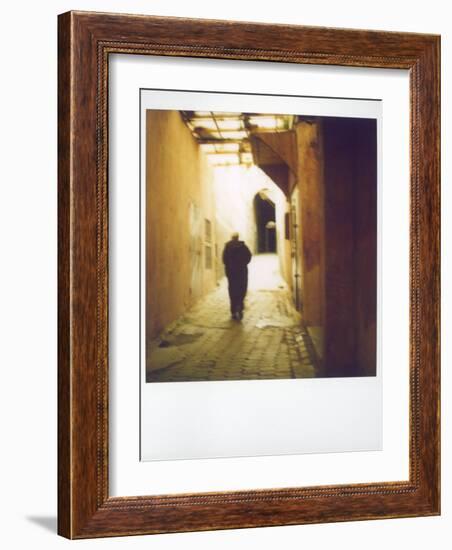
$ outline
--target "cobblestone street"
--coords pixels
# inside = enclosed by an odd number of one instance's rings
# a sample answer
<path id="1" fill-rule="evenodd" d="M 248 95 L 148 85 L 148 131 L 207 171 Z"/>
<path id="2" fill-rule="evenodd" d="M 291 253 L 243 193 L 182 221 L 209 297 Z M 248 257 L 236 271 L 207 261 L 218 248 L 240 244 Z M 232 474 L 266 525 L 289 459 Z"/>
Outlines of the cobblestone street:
<path id="1" fill-rule="evenodd" d="M 245 304 L 244 319 L 240 321 L 230 319 L 227 282 L 224 278 L 217 288 L 199 302 L 182 317 L 168 327 L 149 347 L 147 356 L 146 382 L 203 381 L 304 378 L 316 376 L 315 362 L 309 337 L 301 325 L 300 315 L 294 308 L 287 286 L 279 274 L 277 254 L 261 254 L 253 257 L 249 267 L 249 286 Z"/>

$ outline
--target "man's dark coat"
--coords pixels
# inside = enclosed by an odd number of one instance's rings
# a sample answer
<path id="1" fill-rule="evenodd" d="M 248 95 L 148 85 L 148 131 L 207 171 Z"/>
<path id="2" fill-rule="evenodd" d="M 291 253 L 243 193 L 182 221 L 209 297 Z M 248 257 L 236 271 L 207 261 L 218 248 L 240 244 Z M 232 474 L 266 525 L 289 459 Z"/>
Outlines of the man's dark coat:
<path id="1" fill-rule="evenodd" d="M 228 281 L 228 287 L 232 314 L 243 312 L 243 302 L 247 291 L 248 277 L 248 271 L 247 266 L 251 259 L 251 252 L 243 241 L 233 239 L 226 243 L 223 252 L 223 262 L 225 266 L 225 270 Z"/>

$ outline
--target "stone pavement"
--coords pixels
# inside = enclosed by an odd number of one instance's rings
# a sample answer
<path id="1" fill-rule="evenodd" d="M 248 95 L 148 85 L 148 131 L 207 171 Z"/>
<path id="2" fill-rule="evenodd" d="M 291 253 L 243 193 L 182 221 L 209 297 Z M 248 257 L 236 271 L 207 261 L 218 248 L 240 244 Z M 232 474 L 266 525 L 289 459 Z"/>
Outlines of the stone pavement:
<path id="1" fill-rule="evenodd" d="M 148 351 L 146 378 L 147 382 L 240 380 L 303 378 L 316 376 L 315 362 L 309 337 L 302 325 L 299 313 L 295 310 L 287 287 L 279 274 L 278 257 L 274 254 L 262 254 L 253 257 L 249 269 L 249 287 L 245 304 L 244 319 L 240 321 L 230 319 L 227 282 L 224 278 L 217 288 L 201 300 L 183 316 L 171 325 L 155 340 L 150 344 Z"/>

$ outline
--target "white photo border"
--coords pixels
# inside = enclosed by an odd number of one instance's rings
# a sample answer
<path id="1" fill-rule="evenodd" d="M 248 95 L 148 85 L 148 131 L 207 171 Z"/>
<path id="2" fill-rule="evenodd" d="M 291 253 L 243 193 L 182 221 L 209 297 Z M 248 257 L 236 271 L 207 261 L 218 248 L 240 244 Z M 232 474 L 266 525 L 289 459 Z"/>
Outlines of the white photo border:
<path id="1" fill-rule="evenodd" d="M 378 352 L 376 360 L 376 376 L 362 377 L 285 380 L 241 380 L 180 382 L 176 383 L 146 383 L 145 311 L 146 295 L 145 275 L 146 177 L 146 110 L 151 109 L 196 111 L 249 112 L 364 118 L 377 120 L 377 142 L 380 151 L 382 101 L 376 100 L 326 98 L 265 94 L 249 94 L 176 90 L 142 89 L 140 93 L 141 173 L 141 368 L 141 417 L 140 456 L 142 460 L 169 460 L 268 456 L 309 453 L 382 450 L 382 375 Z M 378 321 L 377 340 L 382 330 Z"/>

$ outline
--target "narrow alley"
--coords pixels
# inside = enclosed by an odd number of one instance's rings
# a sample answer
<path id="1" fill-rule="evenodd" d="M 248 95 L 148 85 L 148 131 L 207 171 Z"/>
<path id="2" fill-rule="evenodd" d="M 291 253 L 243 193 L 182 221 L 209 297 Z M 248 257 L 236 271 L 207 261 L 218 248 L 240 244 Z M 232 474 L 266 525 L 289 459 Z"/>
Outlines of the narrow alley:
<path id="1" fill-rule="evenodd" d="M 223 278 L 216 288 L 178 319 L 167 327 L 163 333 L 151 343 L 147 361 L 146 382 L 244 380 L 249 379 L 306 378 L 315 376 L 315 351 L 301 322 L 300 314 L 296 311 L 287 286 L 280 274 L 277 254 L 255 254 L 249 266 L 249 284 L 243 321 L 230 320 L 227 280 Z"/>
<path id="2" fill-rule="evenodd" d="M 376 283 L 377 269 L 376 206 L 377 202 L 376 123 L 374 119 L 221 111 L 146 110 L 146 164 L 143 295 L 146 382 L 376 376 Z M 249 281 L 243 320 L 231 319 L 224 255 L 225 248 L 233 240 L 243 241 L 253 257 L 249 266 Z M 237 278 L 230 306 L 241 316 L 241 302 L 246 279 Z M 246 266 L 236 256 L 235 265 L 246 278 Z"/>

